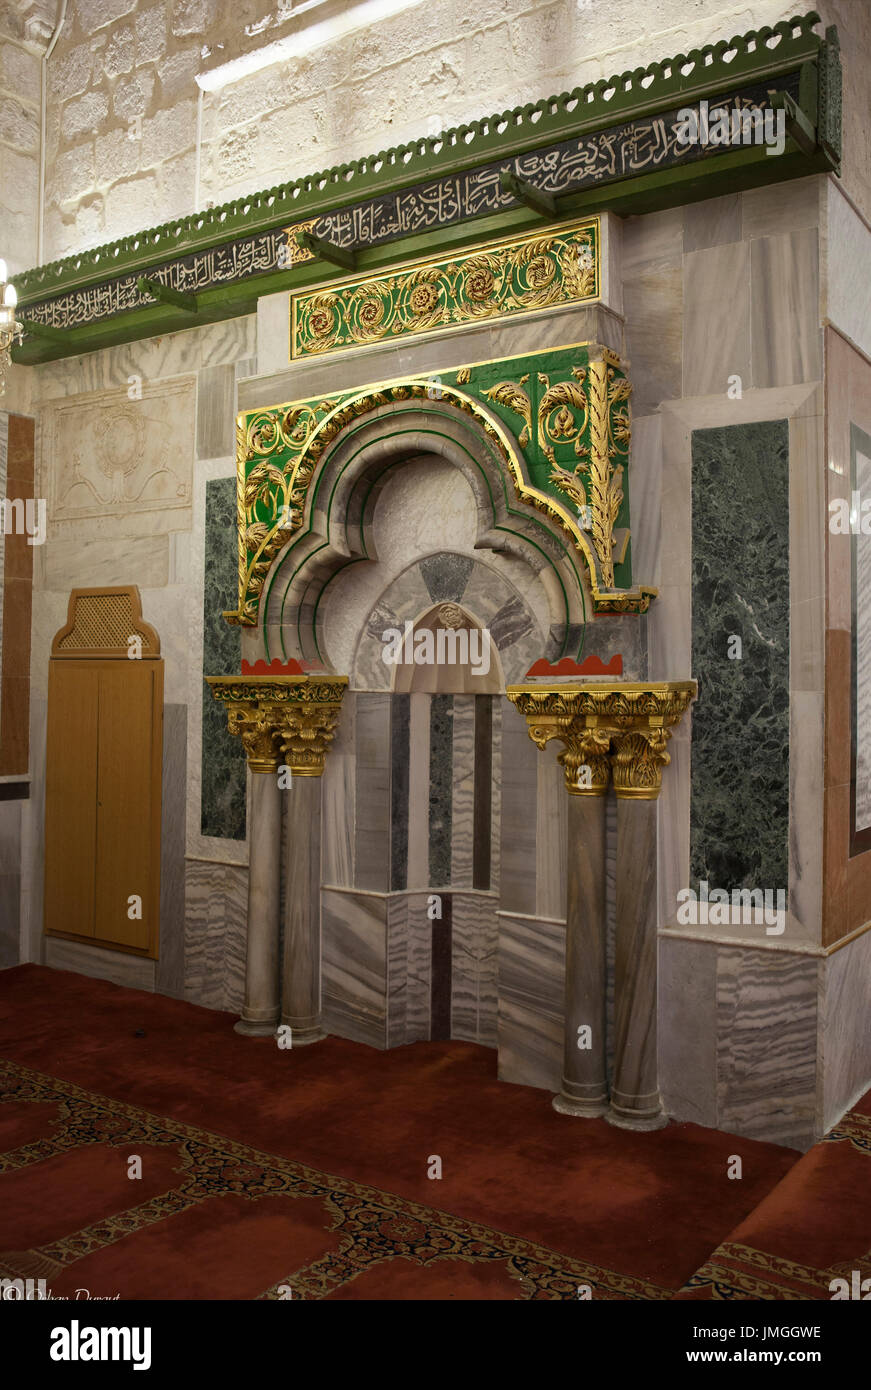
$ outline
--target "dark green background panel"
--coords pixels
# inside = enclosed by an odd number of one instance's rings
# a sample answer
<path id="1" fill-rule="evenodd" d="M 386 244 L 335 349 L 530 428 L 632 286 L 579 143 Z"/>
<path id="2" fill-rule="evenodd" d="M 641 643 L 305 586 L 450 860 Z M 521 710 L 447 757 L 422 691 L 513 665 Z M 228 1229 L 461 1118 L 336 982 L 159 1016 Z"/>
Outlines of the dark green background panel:
<path id="1" fill-rule="evenodd" d="M 706 879 L 711 888 L 787 889 L 789 817 L 789 519 L 788 422 L 782 419 L 692 432 L 692 670 L 700 685 L 692 719 L 691 884 Z M 736 635 L 742 640 L 742 657 L 729 659 L 729 638 Z"/>

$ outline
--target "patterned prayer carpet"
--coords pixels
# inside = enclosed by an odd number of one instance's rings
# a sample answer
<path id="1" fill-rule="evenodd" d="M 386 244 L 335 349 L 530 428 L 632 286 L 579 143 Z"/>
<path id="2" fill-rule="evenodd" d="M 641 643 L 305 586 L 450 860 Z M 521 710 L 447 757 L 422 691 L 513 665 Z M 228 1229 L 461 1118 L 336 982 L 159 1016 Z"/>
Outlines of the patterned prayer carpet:
<path id="1" fill-rule="evenodd" d="M 495 1051 L 466 1043 L 422 1043 L 383 1052 L 334 1037 L 302 1050 L 280 1051 L 271 1039 L 244 1039 L 232 1032 L 232 1016 L 65 972 L 21 965 L 0 975 L 0 1277 L 43 1278 L 56 1298 L 85 1288 L 92 1298 L 175 1299 L 323 1298 L 369 1300 L 565 1299 L 587 1284 L 597 1300 L 669 1300 L 797 1164 L 796 1152 L 681 1123 L 649 1135 L 555 1114 L 545 1091 L 498 1082 Z M 728 1179 L 730 1156 L 743 1158 L 743 1180 Z"/>
<path id="2" fill-rule="evenodd" d="M 797 1162 L 783 1179 L 711 1255 L 677 1295 L 681 1299 L 716 1300 L 830 1300 L 837 1291 L 842 1297 L 871 1299 L 871 1092 L 867 1093 L 826 1136 Z"/>

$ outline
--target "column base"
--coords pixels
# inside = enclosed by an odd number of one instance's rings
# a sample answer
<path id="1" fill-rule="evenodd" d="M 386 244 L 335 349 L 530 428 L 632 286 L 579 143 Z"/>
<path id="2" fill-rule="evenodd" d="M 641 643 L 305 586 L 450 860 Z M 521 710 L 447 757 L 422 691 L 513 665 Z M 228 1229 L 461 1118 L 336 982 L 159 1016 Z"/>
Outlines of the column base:
<path id="1" fill-rule="evenodd" d="M 243 1015 L 234 1025 L 234 1031 L 242 1036 L 253 1037 L 271 1037 L 275 1035 L 278 1024 L 277 1018 L 271 1021 L 263 1020 L 248 1020 Z"/>
<path id="2" fill-rule="evenodd" d="M 291 1050 L 319 1042 L 323 1040 L 328 1036 L 319 1024 L 301 1026 L 295 1025 L 290 1018 L 282 1017 L 281 1022 L 282 1026 L 290 1027 L 291 1033 Z"/>
<path id="3" fill-rule="evenodd" d="M 606 1116 L 609 1110 L 609 1104 L 606 1096 L 600 1099 L 589 1098 L 583 1099 L 568 1096 L 561 1092 L 553 1097 L 552 1104 L 554 1110 L 560 1113 L 583 1118 L 594 1118 Z"/>
<path id="4" fill-rule="evenodd" d="M 639 1101 L 645 1101 L 649 1103 L 633 1107 L 631 1103 L 617 1103 L 612 1096 L 611 1103 L 606 1118 L 611 1125 L 627 1130 L 644 1132 L 653 1131 L 666 1127 L 668 1123 L 668 1117 L 662 1107 L 660 1098 L 656 1096 L 655 1103 L 651 1104 L 649 1096 L 639 1097 Z"/>

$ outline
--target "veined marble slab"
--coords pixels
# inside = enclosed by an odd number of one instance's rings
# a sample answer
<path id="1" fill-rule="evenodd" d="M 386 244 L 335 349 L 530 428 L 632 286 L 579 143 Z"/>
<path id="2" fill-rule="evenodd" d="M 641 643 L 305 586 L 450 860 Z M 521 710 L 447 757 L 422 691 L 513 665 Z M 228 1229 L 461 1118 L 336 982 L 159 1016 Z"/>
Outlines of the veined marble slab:
<path id="1" fill-rule="evenodd" d="M 240 1012 L 244 1001 L 245 969 L 247 947 L 248 885 L 248 869 L 242 866 L 188 859 L 186 868 L 185 935 L 185 980 L 184 997 L 191 1002 L 218 1010 Z"/>

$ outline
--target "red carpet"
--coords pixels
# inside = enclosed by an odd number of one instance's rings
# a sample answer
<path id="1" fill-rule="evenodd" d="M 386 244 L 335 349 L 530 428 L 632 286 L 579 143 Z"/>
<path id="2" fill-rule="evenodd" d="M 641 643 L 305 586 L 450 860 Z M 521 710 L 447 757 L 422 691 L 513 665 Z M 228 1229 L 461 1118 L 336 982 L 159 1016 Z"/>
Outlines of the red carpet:
<path id="1" fill-rule="evenodd" d="M 708 1300 L 830 1300 L 836 1290 L 848 1298 L 871 1298 L 871 1096 L 870 1092 L 812 1149 L 801 1158 L 778 1185 L 711 1255 L 678 1297 Z M 840 1287 L 832 1283 L 838 1279 L 844 1281 Z M 867 1281 L 863 1290 L 855 1287 Z"/>
<path id="2" fill-rule="evenodd" d="M 797 1162 L 796 1152 L 685 1124 L 651 1134 L 633 1134 L 555 1114 L 544 1091 L 497 1082 L 495 1051 L 464 1043 L 424 1043 L 382 1053 L 335 1037 L 313 1047 L 281 1052 L 272 1041 L 239 1038 L 228 1015 L 64 972 L 26 965 L 0 973 L 0 1057 L 6 1059 L 0 1093 L 0 1261 L 5 1275 L 43 1275 L 58 1294 L 72 1286 L 123 1298 L 254 1298 L 290 1285 L 296 1298 L 576 1298 L 578 1284 L 589 1283 L 598 1299 L 662 1299 L 672 1297 Z M 743 1158 L 743 1180 L 728 1179 L 728 1158 L 737 1152 Z M 142 1158 L 142 1179 L 127 1177 L 132 1154 Z M 426 1177 L 434 1155 L 441 1159 L 442 1178 Z"/>

